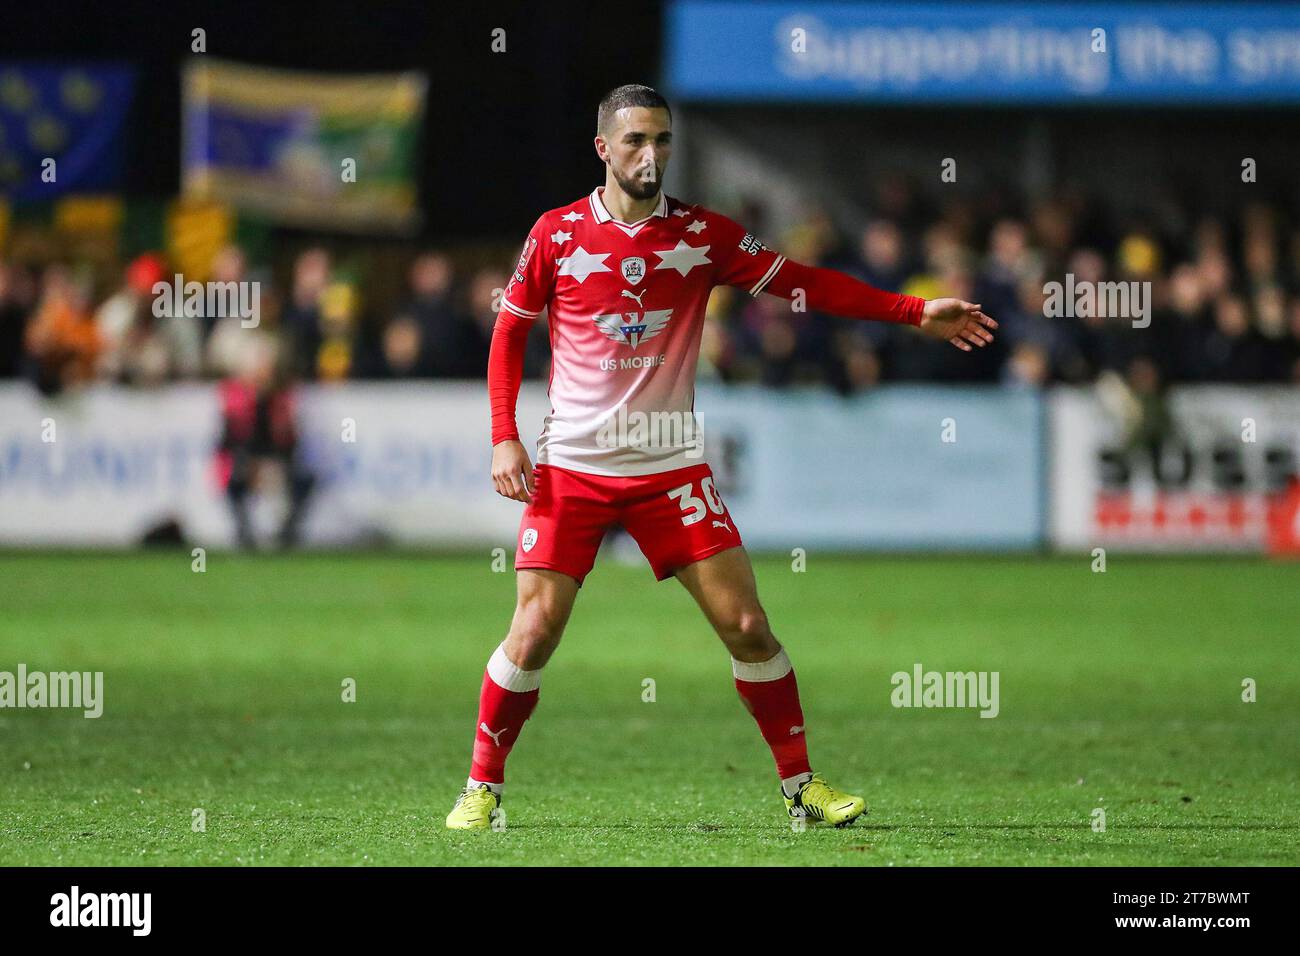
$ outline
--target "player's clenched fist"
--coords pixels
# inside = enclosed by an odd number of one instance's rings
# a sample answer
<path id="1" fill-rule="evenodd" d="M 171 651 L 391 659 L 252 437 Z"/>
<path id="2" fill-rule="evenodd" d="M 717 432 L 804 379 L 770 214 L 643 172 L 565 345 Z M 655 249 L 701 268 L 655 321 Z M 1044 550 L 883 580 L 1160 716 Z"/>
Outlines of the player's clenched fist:
<path id="1" fill-rule="evenodd" d="M 518 440 L 504 440 L 493 446 L 493 452 L 491 473 L 494 484 L 498 493 L 505 497 L 522 502 L 529 502 L 534 489 L 533 467 L 524 446 Z"/>

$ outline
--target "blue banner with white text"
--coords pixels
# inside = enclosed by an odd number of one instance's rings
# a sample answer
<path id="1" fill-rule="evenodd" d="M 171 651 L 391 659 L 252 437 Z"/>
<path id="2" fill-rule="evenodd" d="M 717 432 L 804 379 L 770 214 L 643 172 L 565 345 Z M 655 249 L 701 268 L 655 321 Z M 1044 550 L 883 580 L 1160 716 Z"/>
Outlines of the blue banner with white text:
<path id="1" fill-rule="evenodd" d="M 1300 6 L 1285 4 L 1088 4 L 930 3 L 926 4 L 745 2 L 676 0 L 666 17 L 666 87 L 677 98 L 726 101 L 794 101 L 1240 104 L 1300 102 Z"/>

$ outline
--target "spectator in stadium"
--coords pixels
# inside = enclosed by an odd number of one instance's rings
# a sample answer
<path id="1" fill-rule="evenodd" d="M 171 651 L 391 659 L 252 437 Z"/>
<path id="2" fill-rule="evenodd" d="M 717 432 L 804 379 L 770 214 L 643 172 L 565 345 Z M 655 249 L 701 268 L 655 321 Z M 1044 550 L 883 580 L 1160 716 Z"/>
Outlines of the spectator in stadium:
<path id="1" fill-rule="evenodd" d="M 1042 199 L 1034 203 L 1029 216 L 1029 224 L 1045 264 L 1062 264 L 1068 259 L 1071 252 L 1078 244 L 1075 240 L 1076 221 L 1081 213 L 1079 202 L 1072 197 L 1065 195 L 1058 195 Z"/>
<path id="2" fill-rule="evenodd" d="M 431 350 L 426 346 L 425 329 L 415 318 L 408 314 L 401 314 L 392 320 L 379 331 L 378 355 L 369 360 L 367 378 L 395 380 L 436 377 L 450 377 L 445 374 L 436 375 Z"/>
<path id="3" fill-rule="evenodd" d="M 1011 354 L 1004 368 L 1002 379 L 1003 383 L 1012 386 L 1035 388 L 1044 386 L 1049 381 L 1051 366 L 1048 347 L 1032 340 L 1023 340 L 1013 346 Z"/>
<path id="4" fill-rule="evenodd" d="M 408 301 L 392 324 L 400 327 L 391 336 L 385 332 L 385 354 L 411 349 L 418 343 L 417 354 L 395 363 L 391 359 L 386 362 L 388 375 L 414 375 L 440 377 L 473 377 L 480 373 L 471 365 L 473 328 L 470 320 L 456 309 L 453 298 L 454 270 L 450 259 L 441 252 L 427 252 L 418 256 L 411 265 L 409 276 L 410 293 Z"/>
<path id="5" fill-rule="evenodd" d="M 995 224 L 989 235 L 989 251 L 976 282 L 975 292 L 976 300 L 994 315 L 1020 315 L 1021 284 L 1027 279 L 1036 279 L 1041 271 L 1041 263 L 1030 248 L 1027 228 L 1022 222 L 1012 219 L 1003 219 Z M 1042 315 L 1041 308 L 1036 314 Z"/>
<path id="6" fill-rule="evenodd" d="M 783 387 L 791 384 L 795 377 L 799 341 L 797 331 L 790 318 L 789 305 L 786 301 L 770 296 L 757 299 L 745 311 L 743 320 L 756 347 L 760 370 L 760 383 L 770 387 Z"/>
<path id="7" fill-rule="evenodd" d="M 837 264 L 838 268 L 871 285 L 893 292 L 900 292 L 909 274 L 903 234 L 897 224 L 884 218 L 876 218 L 869 222 L 859 237 L 856 256 Z M 895 330 L 883 323 L 853 323 L 850 328 L 840 330 L 833 345 L 838 361 L 832 363 L 832 384 L 840 393 L 852 392 L 876 383 L 883 371 L 881 356 L 893 338 Z"/>
<path id="8" fill-rule="evenodd" d="M 236 376 L 254 360 L 256 351 L 268 348 L 278 349 L 288 366 L 293 367 L 292 342 L 282 334 L 281 299 L 269 277 L 254 271 L 249 281 L 258 281 L 260 291 L 258 325 L 245 328 L 243 316 L 235 314 L 220 317 L 213 326 L 204 347 L 204 368 L 209 376 L 222 379 Z M 270 344 L 261 340 L 271 338 Z"/>
<path id="9" fill-rule="evenodd" d="M 229 244 L 222 248 L 213 258 L 211 266 L 211 281 L 223 284 L 248 282 L 248 264 L 246 256 L 242 248 L 234 244 Z M 215 316 L 204 315 L 202 333 L 204 341 L 208 340 L 216 324 L 223 317 Z M 271 284 L 263 278 L 260 282 L 261 294 L 265 294 Z"/>
<path id="10" fill-rule="evenodd" d="M 42 393 L 52 394 L 93 381 L 103 343 L 93 318 L 89 313 L 87 283 L 75 277 L 66 266 L 55 264 L 47 269 L 43 278 L 41 298 L 26 328 L 24 344 L 33 364 L 31 370 L 35 384 Z"/>
<path id="11" fill-rule="evenodd" d="M 711 298 L 702 331 L 701 346 L 697 372 L 697 376 L 700 380 L 716 382 L 730 382 L 736 378 L 734 343 L 725 318 L 720 315 Z"/>
<path id="12" fill-rule="evenodd" d="M 104 347 L 99 357 L 98 373 L 115 381 L 119 378 L 126 360 L 124 351 L 127 334 L 135 323 L 138 310 L 151 306 L 153 285 L 163 280 L 166 270 L 165 263 L 155 254 L 143 254 L 130 263 L 125 270 L 124 283 L 95 311 L 95 322 Z"/>
<path id="13" fill-rule="evenodd" d="M 485 377 L 493 327 L 500 310 L 499 302 L 502 291 L 509 281 L 509 275 L 498 269 L 488 267 L 478 270 L 471 279 L 468 294 L 468 305 L 473 321 L 474 334 L 470 338 L 468 354 L 469 370 L 476 377 Z M 548 378 L 550 371 L 550 357 L 548 315 L 544 311 L 534 323 L 527 342 L 524 357 L 524 378 Z"/>
<path id="14" fill-rule="evenodd" d="M 861 334 L 855 327 L 838 331 L 835 337 L 835 353 L 836 359 L 831 368 L 830 384 L 839 394 L 848 395 L 868 390 L 880 384 L 883 370 L 882 361 L 872 337 Z"/>
<path id="15" fill-rule="evenodd" d="M 1187 380 L 1196 376 L 1206 337 L 1210 334 L 1213 321 L 1199 272 L 1191 262 L 1184 262 L 1176 265 L 1163 285 L 1163 301 L 1154 316 L 1151 331 L 1157 340 L 1161 366 L 1167 378 L 1176 381 Z"/>
<path id="16" fill-rule="evenodd" d="M 1256 288 L 1251 301 L 1251 308 L 1255 317 L 1255 328 L 1267 344 L 1281 340 L 1287 334 L 1286 303 L 1286 294 L 1279 284 L 1266 284 Z"/>
<path id="17" fill-rule="evenodd" d="M 280 547 L 289 548 L 298 542 L 300 526 L 315 480 L 300 454 L 296 416 L 296 391 L 284 368 L 276 339 L 268 334 L 252 335 L 238 374 L 220 383 L 223 430 L 216 452 L 217 467 L 234 520 L 238 545 L 246 549 L 255 549 L 257 542 L 249 507 L 251 493 L 285 489 L 289 505 L 276 537 Z"/>
<path id="18" fill-rule="evenodd" d="M 1252 383 L 1264 381 L 1266 377 L 1266 358 L 1262 340 L 1252 327 L 1246 303 L 1238 295 L 1225 295 L 1219 299 L 1214 308 L 1214 328 L 1202 342 L 1198 365 L 1201 380 L 1212 382 Z"/>
<path id="19" fill-rule="evenodd" d="M 1213 302 L 1232 291 L 1234 272 L 1230 258 L 1225 249 L 1215 244 L 1207 244 L 1198 253 L 1195 262 L 1199 283 L 1207 301 Z"/>
<path id="20" fill-rule="evenodd" d="M 860 262 L 856 270 L 863 281 L 889 291 L 896 291 L 901 288 L 908 275 L 908 267 L 904 257 L 904 243 L 901 231 L 895 223 L 884 219 L 877 219 L 870 222 L 862 234 L 859 246 Z"/>
<path id="21" fill-rule="evenodd" d="M 323 340 L 321 325 L 321 297 L 331 280 L 332 264 L 330 255 L 323 247 L 313 247 L 300 254 L 294 264 L 289 301 L 283 317 L 284 330 L 292 345 L 293 369 L 299 377 L 310 380 L 317 376 L 317 363 Z"/>
<path id="22" fill-rule="evenodd" d="M 155 315 L 154 285 L 165 278 L 166 267 L 162 257 L 145 253 L 127 266 L 122 286 L 97 309 L 95 320 L 103 345 L 99 358 L 98 372 L 101 377 L 127 384 L 148 386 L 198 376 L 201 364 L 201 320 L 182 311 L 177 315 L 165 299 L 162 317 Z"/>
<path id="23" fill-rule="evenodd" d="M 954 361 L 941 350 L 928 347 L 932 344 L 901 329 L 894 329 L 891 336 L 887 364 L 890 379 L 920 381 L 937 379 L 954 382 L 995 382 L 1006 353 L 1007 336 L 1000 336 L 989 346 L 968 354 L 948 349 L 967 361 Z M 947 224 L 931 228 L 927 234 L 924 270 L 909 278 L 902 292 L 926 298 L 955 297 L 976 303 L 973 277 L 967 266 L 968 256 Z"/>
<path id="24" fill-rule="evenodd" d="M 315 362 L 316 377 L 323 381 L 341 381 L 354 374 L 357 368 L 356 364 L 358 337 L 362 327 L 360 291 L 356 283 L 348 279 L 337 279 L 328 284 L 319 297 L 319 321 L 320 343 Z"/>
<path id="25" fill-rule="evenodd" d="M 16 264 L 0 260 L 0 379 L 19 377 L 23 373 L 24 355 L 24 333 L 31 302 L 33 284 L 29 272 Z"/>
<path id="26" fill-rule="evenodd" d="M 1092 381 L 1105 370 L 1122 372 L 1134 356 L 1141 341 L 1132 335 L 1131 320 L 1101 316 L 1095 311 L 1085 315 L 1066 315 L 1050 320 L 1059 337 L 1058 368 L 1062 379 L 1074 382 Z M 1076 284 L 1085 282 L 1094 285 L 1109 281 L 1106 259 L 1097 250 L 1086 248 L 1075 251 L 1066 262 L 1065 273 L 1074 275 Z M 1037 313 L 1042 314 L 1040 298 Z"/>

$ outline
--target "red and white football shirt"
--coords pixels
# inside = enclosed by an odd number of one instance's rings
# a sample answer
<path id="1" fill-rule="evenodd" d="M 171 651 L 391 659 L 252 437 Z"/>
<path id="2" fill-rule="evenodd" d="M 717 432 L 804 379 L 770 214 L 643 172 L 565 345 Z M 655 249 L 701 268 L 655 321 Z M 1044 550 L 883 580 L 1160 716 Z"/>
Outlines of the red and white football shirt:
<path id="1" fill-rule="evenodd" d="M 524 325 L 548 309 L 552 364 L 549 392 L 552 406 L 538 443 L 536 462 L 598 475 L 643 476 L 699 464 L 701 459 L 694 443 L 610 441 L 611 425 L 669 420 L 674 413 L 692 424 L 696 370 L 708 297 L 715 284 L 738 286 L 755 296 L 765 290 L 790 298 L 796 285 L 806 290 L 809 307 L 846 315 L 918 323 L 923 300 L 881 292 L 841 274 L 788 262 L 724 215 L 662 195 L 653 214 L 635 223 L 620 222 L 605 208 L 600 187 L 582 200 L 542 214 L 529 234 L 503 298 L 500 320 Z M 493 402 L 493 442 L 513 437 L 517 370 L 492 369 L 489 376 Z M 493 359 L 511 367 L 521 364 L 516 350 Z"/>

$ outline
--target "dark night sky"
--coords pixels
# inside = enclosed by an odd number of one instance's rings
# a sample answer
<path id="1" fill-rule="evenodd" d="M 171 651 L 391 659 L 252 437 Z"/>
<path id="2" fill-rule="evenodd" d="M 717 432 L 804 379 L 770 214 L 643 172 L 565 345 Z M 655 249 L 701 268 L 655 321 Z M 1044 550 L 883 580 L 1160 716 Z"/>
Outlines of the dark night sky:
<path id="1" fill-rule="evenodd" d="M 626 82 L 658 82 L 661 23 L 657 4 L 626 5 L 613 25 L 609 5 L 558 3 L 455 5 L 408 2 L 231 2 L 189 5 L 159 2 L 41 3 L 16 0 L 6 3 L 0 33 L 0 58 L 38 61 L 74 59 L 127 62 L 138 68 L 138 83 L 127 143 L 126 192 L 133 195 L 174 195 L 179 188 L 180 114 L 179 65 L 190 55 L 191 29 L 204 27 L 209 55 L 266 65 L 351 72 L 419 68 L 430 78 L 420 186 L 431 239 L 446 235 L 492 238 L 526 232 L 539 212 L 586 193 L 602 174 L 591 147 L 596 103 L 608 88 Z M 491 30 L 498 26 L 507 29 L 507 53 L 490 52 Z"/>

